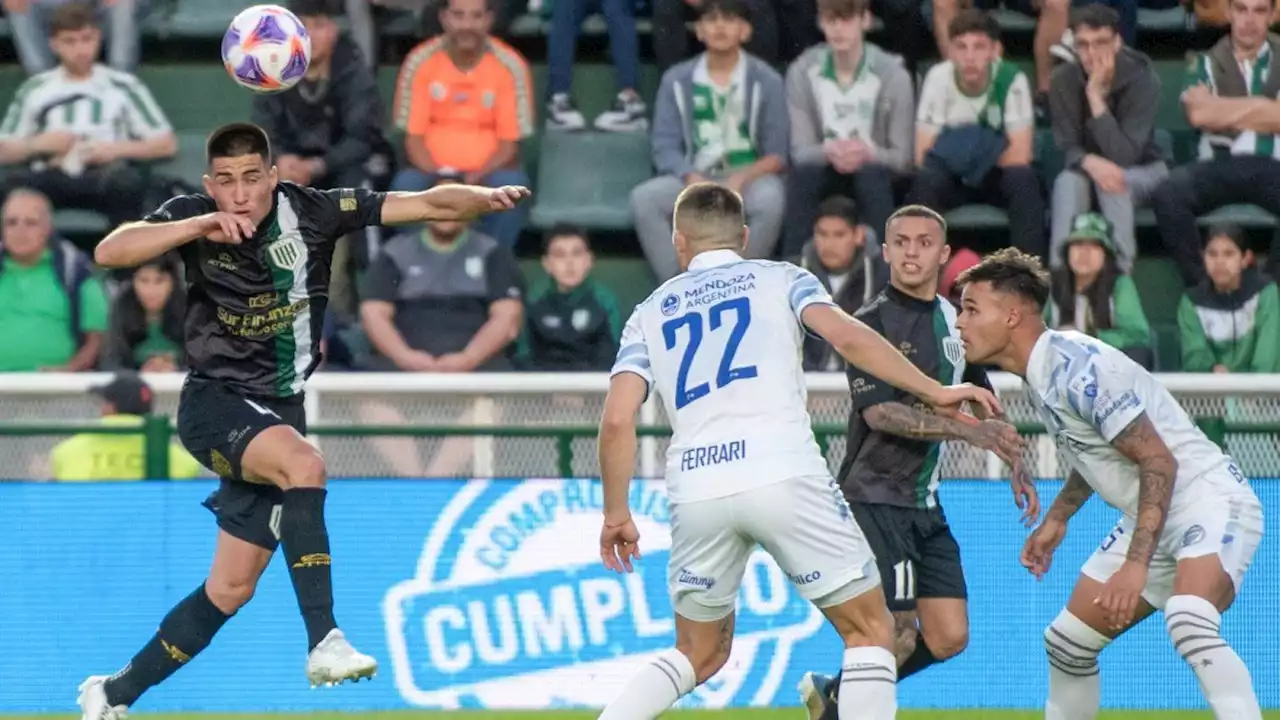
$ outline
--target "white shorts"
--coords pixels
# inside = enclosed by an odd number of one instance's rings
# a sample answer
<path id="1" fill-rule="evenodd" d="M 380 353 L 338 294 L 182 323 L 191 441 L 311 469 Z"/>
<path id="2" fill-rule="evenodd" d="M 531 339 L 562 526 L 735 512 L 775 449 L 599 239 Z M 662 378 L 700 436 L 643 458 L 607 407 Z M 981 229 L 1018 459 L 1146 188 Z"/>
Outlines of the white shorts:
<path id="1" fill-rule="evenodd" d="M 878 590 L 880 579 L 872 552 L 835 481 L 828 476 L 811 476 L 791 479 L 720 498 L 674 505 L 671 509 L 671 550 L 668 580 L 672 606 L 678 615 L 699 622 L 714 622 L 733 612 L 747 562 L 758 543 L 769 553 L 804 598 L 824 607 L 837 605 L 870 590 Z"/>
<path id="2" fill-rule="evenodd" d="M 1261 503 L 1250 491 L 1232 496 L 1211 499 L 1171 511 L 1149 567 L 1148 579 L 1142 597 L 1155 608 L 1162 609 L 1173 591 L 1177 562 L 1216 553 L 1238 592 L 1263 534 L 1264 523 Z M 1125 517 L 1083 566 L 1081 573 L 1100 582 L 1106 582 L 1123 564 L 1130 542 L 1135 520 Z"/>

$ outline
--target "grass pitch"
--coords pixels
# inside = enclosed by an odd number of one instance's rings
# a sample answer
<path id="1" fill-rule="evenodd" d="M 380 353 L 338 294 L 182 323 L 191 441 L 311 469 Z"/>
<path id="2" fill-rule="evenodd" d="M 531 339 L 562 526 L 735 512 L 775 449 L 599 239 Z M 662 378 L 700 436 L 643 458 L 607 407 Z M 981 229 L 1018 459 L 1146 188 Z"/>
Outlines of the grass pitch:
<path id="1" fill-rule="evenodd" d="M 599 712 L 585 711 L 545 711 L 531 712 L 509 711 L 388 711 L 372 713 L 324 713 L 202 714 L 131 714 L 132 717 L 148 720 L 595 720 Z M 1043 720 L 1043 711 L 974 710 L 904 710 L 898 713 L 898 720 Z M 664 720 L 788 720 L 806 720 L 805 710 L 798 708 L 670 712 L 662 716 Z M 1106 720 L 1212 720 L 1210 712 L 1158 711 L 1104 711 L 1099 717 Z M 0 720 L 72 720 L 78 716 L 49 714 L 45 715 L 0 715 Z M 1280 720 L 1280 711 L 1266 711 L 1263 720 Z"/>

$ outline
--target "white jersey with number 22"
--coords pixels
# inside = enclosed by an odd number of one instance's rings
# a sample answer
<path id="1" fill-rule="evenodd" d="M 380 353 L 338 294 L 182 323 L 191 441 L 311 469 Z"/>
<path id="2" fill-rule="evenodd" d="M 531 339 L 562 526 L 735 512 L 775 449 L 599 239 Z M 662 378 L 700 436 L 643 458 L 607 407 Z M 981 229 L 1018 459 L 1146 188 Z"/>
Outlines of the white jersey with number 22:
<path id="1" fill-rule="evenodd" d="M 753 488 L 800 477 L 828 475 L 829 470 L 812 434 L 801 355 L 804 333 L 800 317 L 813 304 L 833 304 L 829 294 L 812 274 L 789 263 L 743 259 L 731 250 L 714 250 L 698 254 L 684 273 L 667 282 L 636 307 L 624 329 L 612 374 L 631 372 L 643 378 L 660 396 L 673 430 L 665 472 L 669 501 L 677 504 L 729 496 Z"/>

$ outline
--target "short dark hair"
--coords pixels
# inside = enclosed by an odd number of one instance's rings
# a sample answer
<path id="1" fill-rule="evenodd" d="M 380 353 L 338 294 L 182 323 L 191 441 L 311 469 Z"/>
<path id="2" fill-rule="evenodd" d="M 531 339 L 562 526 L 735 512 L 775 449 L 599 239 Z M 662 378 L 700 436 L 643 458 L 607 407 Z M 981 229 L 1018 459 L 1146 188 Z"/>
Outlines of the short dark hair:
<path id="1" fill-rule="evenodd" d="M 967 34 L 976 33 L 985 35 L 993 41 L 1000 41 L 1000 28 L 994 17 L 985 11 L 975 8 L 968 8 L 957 13 L 948 26 L 948 39 L 954 39 Z"/>
<path id="2" fill-rule="evenodd" d="M 589 251 L 591 248 L 589 238 L 586 229 L 579 225 L 563 222 L 559 222 L 554 225 L 545 233 L 542 246 L 542 252 L 544 255 L 548 253 L 553 241 L 559 238 L 574 237 L 580 238 Z"/>
<path id="3" fill-rule="evenodd" d="M 847 19 L 860 17 L 870 11 L 870 0 L 817 0 L 817 10 L 819 15 Z"/>
<path id="4" fill-rule="evenodd" d="M 737 18 L 749 23 L 751 22 L 751 15 L 749 7 L 744 0 L 704 0 L 699 7 L 699 19 L 716 13 Z"/>
<path id="5" fill-rule="evenodd" d="M 95 9 L 91 3 L 78 1 L 63 4 L 55 8 L 51 14 L 49 22 L 50 36 L 55 36 L 62 32 L 73 32 L 92 27 L 97 28 L 97 19 Z"/>
<path id="6" fill-rule="evenodd" d="M 1205 244 L 1207 248 L 1208 242 L 1218 237 L 1224 237 L 1229 240 L 1239 248 L 1242 253 L 1246 252 L 1250 250 L 1248 236 L 1242 227 L 1236 224 L 1223 222 L 1214 224 L 1209 227 L 1205 236 Z"/>
<path id="7" fill-rule="evenodd" d="M 1094 29 L 1110 29 L 1118 35 L 1120 31 L 1120 17 L 1116 10 L 1108 6 L 1098 3 L 1092 3 L 1088 5 L 1072 10 L 1069 27 L 1074 31 L 1082 27 Z"/>
<path id="8" fill-rule="evenodd" d="M 295 15 L 301 17 L 321 17 L 334 18 L 343 14 L 338 0 L 289 0 L 288 9 Z"/>
<path id="9" fill-rule="evenodd" d="M 255 154 L 261 156 L 265 162 L 271 163 L 271 148 L 269 139 L 265 131 L 260 127 L 251 123 L 232 123 L 214 130 L 209 137 L 206 146 L 207 163 L 211 164 L 214 159 L 245 156 Z"/>
<path id="10" fill-rule="evenodd" d="M 948 226 L 942 214 L 924 205 L 913 204 L 901 207 L 892 213 L 886 221 L 886 225 L 884 229 L 884 241 L 888 240 L 889 228 L 895 221 L 901 218 L 922 218 L 931 220 L 938 224 L 941 231 L 943 243 L 948 243 Z"/>
<path id="11" fill-rule="evenodd" d="M 964 271 L 957 277 L 956 286 L 961 287 L 970 283 L 987 282 L 998 292 L 1017 295 L 1026 300 L 1034 303 L 1038 309 L 1042 309 L 1048 301 L 1051 286 L 1049 273 L 1045 271 L 1040 259 L 1012 247 L 1007 247 L 988 256 L 972 267 Z"/>
<path id="12" fill-rule="evenodd" d="M 844 196 L 837 195 L 826 198 L 819 206 L 815 221 L 827 217 L 836 217 L 856 228 L 860 223 L 856 201 Z"/>
<path id="13" fill-rule="evenodd" d="M 691 239 L 726 247 L 741 242 L 743 230 L 746 223 L 742 198 L 738 193 L 724 186 L 709 181 L 686 186 L 677 199 L 674 211 L 674 227 Z"/>

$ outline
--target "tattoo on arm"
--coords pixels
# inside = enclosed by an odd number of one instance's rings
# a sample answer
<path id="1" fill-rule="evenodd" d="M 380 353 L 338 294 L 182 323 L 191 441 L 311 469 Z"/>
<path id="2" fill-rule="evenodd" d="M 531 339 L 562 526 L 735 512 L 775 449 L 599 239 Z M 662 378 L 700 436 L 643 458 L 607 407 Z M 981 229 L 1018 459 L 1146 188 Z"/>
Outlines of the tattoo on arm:
<path id="1" fill-rule="evenodd" d="M 913 439 L 939 441 L 963 439 L 968 428 L 959 421 L 915 408 L 899 402 L 884 402 L 862 410 L 863 419 L 873 430 Z"/>
<path id="2" fill-rule="evenodd" d="M 1092 495 L 1094 491 L 1081 474 L 1073 470 L 1070 474 L 1068 479 L 1056 497 L 1054 502 L 1047 514 L 1047 519 L 1054 519 L 1065 523 L 1079 510 Z"/>
<path id="3" fill-rule="evenodd" d="M 1177 462 L 1145 413 L 1140 415 L 1112 441 L 1113 446 L 1138 466 L 1139 474 L 1138 512 L 1126 559 L 1146 565 L 1154 553 L 1167 517 L 1176 476 Z"/>

